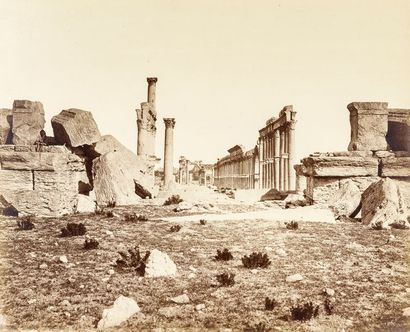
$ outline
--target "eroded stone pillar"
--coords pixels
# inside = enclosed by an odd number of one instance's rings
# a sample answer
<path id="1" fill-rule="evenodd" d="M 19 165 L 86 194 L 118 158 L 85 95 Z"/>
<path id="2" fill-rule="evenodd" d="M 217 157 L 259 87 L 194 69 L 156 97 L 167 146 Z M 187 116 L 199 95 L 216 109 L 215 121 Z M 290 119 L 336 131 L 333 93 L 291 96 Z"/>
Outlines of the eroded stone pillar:
<path id="1" fill-rule="evenodd" d="M 288 132 L 288 184 L 289 190 L 294 190 L 295 188 L 295 174 L 293 166 L 294 165 L 295 149 L 295 122 L 297 121 L 293 121 L 289 123 Z"/>
<path id="2" fill-rule="evenodd" d="M 168 187 L 174 180 L 173 173 L 173 132 L 175 124 L 176 123 L 174 118 L 164 118 L 165 128 L 165 133 L 164 156 L 164 187 Z"/>
<path id="3" fill-rule="evenodd" d="M 351 139 L 348 149 L 350 151 L 364 151 L 369 150 L 373 151 L 380 150 L 388 150 L 389 148 L 386 139 L 388 128 L 388 111 L 387 109 L 388 103 L 384 102 L 352 102 L 347 107 L 350 113 Z"/>
<path id="4" fill-rule="evenodd" d="M 274 188 L 278 189 L 279 191 L 280 185 L 280 135 L 279 130 L 275 130 L 274 135 Z"/>

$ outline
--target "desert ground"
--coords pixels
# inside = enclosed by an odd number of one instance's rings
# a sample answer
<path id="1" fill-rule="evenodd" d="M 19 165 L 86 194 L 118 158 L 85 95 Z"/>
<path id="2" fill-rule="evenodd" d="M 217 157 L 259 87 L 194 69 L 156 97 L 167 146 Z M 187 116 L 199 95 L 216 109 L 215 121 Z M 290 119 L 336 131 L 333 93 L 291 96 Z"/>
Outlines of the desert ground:
<path id="1" fill-rule="evenodd" d="M 129 331 L 155 329 L 160 330 L 273 331 L 406 331 L 410 329 L 408 318 L 402 312 L 409 306 L 410 288 L 408 269 L 409 235 L 407 230 L 373 230 L 358 222 L 348 221 L 335 223 L 299 221 L 297 229 L 289 229 L 283 221 L 245 217 L 253 211 L 279 211 L 268 204 L 230 204 L 229 200 L 211 205 L 213 212 L 191 211 L 174 212 L 175 205 L 166 206 L 148 201 L 132 207 L 111 207 L 94 214 L 78 214 L 56 218 L 31 218 L 35 228 L 21 231 L 17 226 L 18 218 L 1 218 L 1 312 L 9 330 L 67 330 L 86 331 L 95 329 L 103 310 L 111 306 L 120 295 L 134 298 L 141 310 L 119 326 L 111 329 Z M 137 246 L 142 253 L 155 249 L 167 253 L 177 266 L 178 274 L 174 277 L 149 278 L 138 275 L 134 269 L 120 269 L 116 263 L 120 252 Z M 264 268 L 249 269 L 244 267 L 241 258 L 254 252 L 266 254 L 272 264 Z M 309 302 L 319 310 L 317 316 L 303 321 L 295 320 L 291 314 L 291 309 Z M 83 223 L 87 229 L 84 236 L 61 237 L 61 229 L 70 222 Z M 218 220 L 213 217 L 217 210 L 219 215 L 228 212 L 243 213 L 241 220 Z M 234 285 L 224 286 L 217 279 L 217 274 L 234 273 Z M 217 251 L 227 248 L 234 258 L 228 261 L 215 260 Z M 85 237 L 97 238 L 99 245 L 98 249 L 84 250 Z M 265 297 L 276 300 L 273 310 L 265 310 Z M 171 299 L 184 294 L 190 299 L 182 304 L 174 303 Z M 129 220 L 132 213 L 145 216 L 148 220 Z M 180 231 L 171 231 L 171 226 L 181 225 Z M 280 210 L 284 215 L 292 209 Z M 291 281 L 293 275 L 299 281 Z"/>

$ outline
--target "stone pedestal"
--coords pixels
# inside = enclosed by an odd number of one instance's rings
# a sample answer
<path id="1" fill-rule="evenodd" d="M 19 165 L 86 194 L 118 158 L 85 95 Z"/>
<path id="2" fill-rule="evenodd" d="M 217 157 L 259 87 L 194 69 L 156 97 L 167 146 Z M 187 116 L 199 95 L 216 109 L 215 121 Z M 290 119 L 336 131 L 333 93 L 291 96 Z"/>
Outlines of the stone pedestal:
<path id="1" fill-rule="evenodd" d="M 166 188 L 170 186 L 174 182 L 173 175 L 173 132 L 175 124 L 175 118 L 164 118 L 165 128 L 165 133 L 164 156 L 164 187 Z"/>
<path id="2" fill-rule="evenodd" d="M 359 150 L 363 151 L 368 150 L 374 151 L 381 150 L 388 150 L 389 148 L 386 139 L 388 128 L 388 115 L 389 113 L 387 109 L 388 103 L 382 102 L 352 102 L 347 107 L 350 113 L 351 140 L 347 150 L 351 151 Z"/>

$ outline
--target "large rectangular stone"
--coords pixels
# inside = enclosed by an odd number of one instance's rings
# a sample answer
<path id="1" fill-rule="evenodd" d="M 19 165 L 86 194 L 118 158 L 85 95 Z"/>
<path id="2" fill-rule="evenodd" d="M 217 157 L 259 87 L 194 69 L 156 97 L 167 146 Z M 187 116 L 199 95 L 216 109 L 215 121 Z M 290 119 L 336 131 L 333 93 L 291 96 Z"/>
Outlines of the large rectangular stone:
<path id="1" fill-rule="evenodd" d="M 331 177 L 365 176 L 378 176 L 378 159 L 369 157 L 309 157 L 302 160 L 305 169 L 304 170 L 306 176 Z"/>
<path id="2" fill-rule="evenodd" d="M 13 123 L 12 127 L 13 139 L 13 144 L 26 145 L 33 145 L 39 136 L 40 132 L 44 127 L 45 121 L 43 106 L 41 102 L 34 102 L 26 100 L 15 100 L 13 106 Z"/>
<path id="3" fill-rule="evenodd" d="M 381 176 L 386 177 L 410 177 L 410 157 L 400 157 L 396 158 L 394 157 L 390 157 L 388 158 L 382 158 L 380 164 L 381 172 Z"/>
<path id="4" fill-rule="evenodd" d="M 28 170 L 24 171 L 16 170 L 0 170 L 0 194 L 6 191 L 23 190 L 33 190 L 33 177 L 32 172 Z"/>

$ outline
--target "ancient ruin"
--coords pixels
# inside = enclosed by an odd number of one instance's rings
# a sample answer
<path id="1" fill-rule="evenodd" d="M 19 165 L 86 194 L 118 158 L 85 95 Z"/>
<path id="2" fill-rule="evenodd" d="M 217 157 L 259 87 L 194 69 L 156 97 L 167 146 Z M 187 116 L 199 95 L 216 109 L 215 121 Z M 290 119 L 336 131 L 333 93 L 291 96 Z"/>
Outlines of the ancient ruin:
<path id="1" fill-rule="evenodd" d="M 179 165 L 177 179 L 178 184 L 189 184 L 193 183 L 205 186 L 209 185 L 213 185 L 214 182 L 213 177 L 213 172 L 214 164 L 205 164 L 201 161 L 190 161 L 182 155 L 179 159 Z"/>
<path id="2" fill-rule="evenodd" d="M 282 191 L 288 191 L 295 190 L 296 182 L 295 172 L 293 167 L 294 163 L 295 143 L 295 133 L 296 113 L 291 105 L 284 107 L 280 112 L 278 118 L 273 117 L 266 122 L 266 126 L 259 130 L 258 144 L 253 149 L 246 151 L 243 146 L 237 145 L 228 150 L 229 155 L 218 160 L 214 167 L 214 182 L 216 186 L 220 188 L 243 189 L 276 189 Z"/>
<path id="3" fill-rule="evenodd" d="M 173 151 L 174 147 L 173 138 L 174 136 L 173 131 L 176 123 L 174 118 L 164 118 L 165 130 L 164 153 L 164 187 L 169 188 L 175 181 L 173 173 Z"/>

